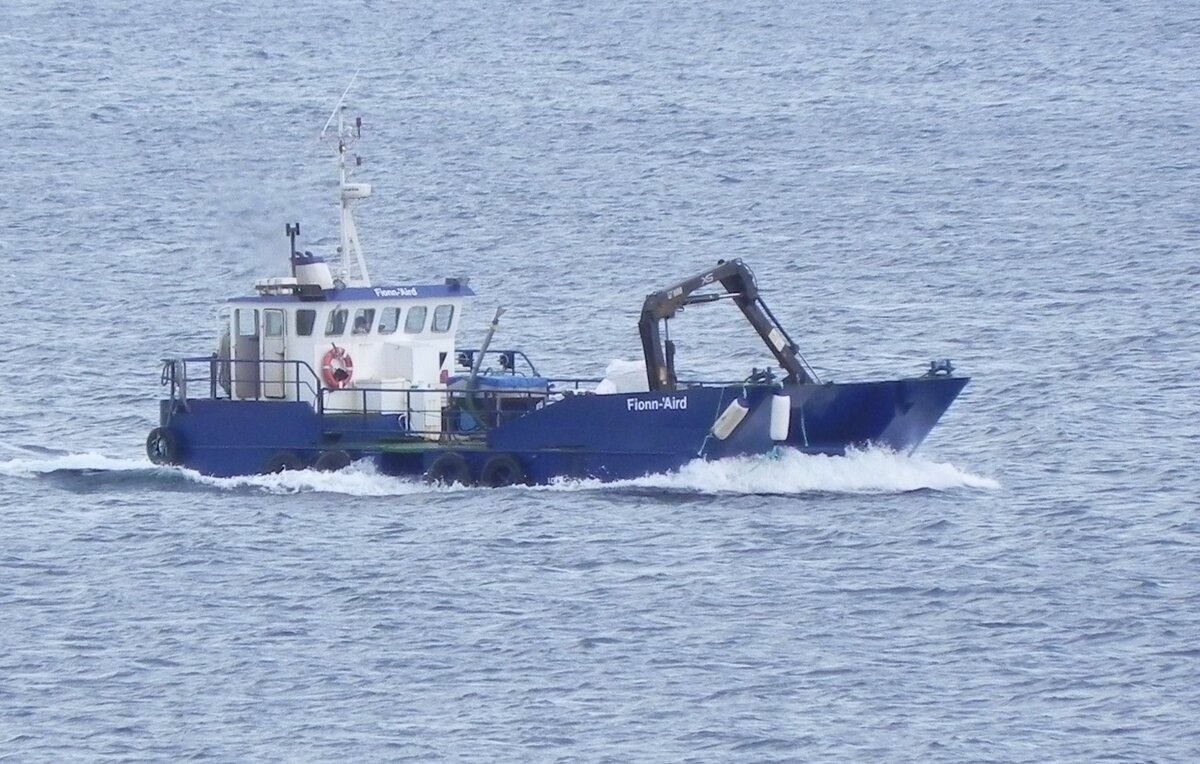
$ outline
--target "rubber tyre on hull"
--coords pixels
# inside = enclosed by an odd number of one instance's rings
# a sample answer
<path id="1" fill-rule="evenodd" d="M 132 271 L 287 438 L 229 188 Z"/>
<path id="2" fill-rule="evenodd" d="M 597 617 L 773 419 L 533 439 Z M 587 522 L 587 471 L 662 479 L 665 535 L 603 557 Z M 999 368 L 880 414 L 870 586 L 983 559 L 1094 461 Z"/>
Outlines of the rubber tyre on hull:
<path id="1" fill-rule="evenodd" d="M 170 430 L 164 427 L 156 427 L 149 432 L 146 443 L 147 456 L 154 465 L 176 465 L 180 463 L 179 456 L 179 442 L 177 436 Z"/>
<path id="2" fill-rule="evenodd" d="M 448 452 L 438 456 L 430 465 L 425 473 L 424 478 L 427 483 L 456 484 L 470 486 L 474 484 L 471 468 L 469 464 L 463 456 L 456 452 Z"/>
<path id="3" fill-rule="evenodd" d="M 479 484 L 488 487 L 501 487 L 528 484 L 528 479 L 520 463 L 514 456 L 507 454 L 501 454 L 492 457 L 486 462 L 480 474 Z"/>
<path id="4" fill-rule="evenodd" d="M 345 450 L 335 450 L 322 452 L 317 458 L 313 465 L 314 470 L 325 472 L 334 472 L 342 470 L 351 464 L 352 460 L 351 456 Z"/>
<path id="5" fill-rule="evenodd" d="M 263 474 L 273 474 L 288 471 L 300 470 L 304 469 L 306 465 L 304 461 L 294 453 L 289 451 L 281 451 L 274 454 L 265 464 L 262 471 Z"/>

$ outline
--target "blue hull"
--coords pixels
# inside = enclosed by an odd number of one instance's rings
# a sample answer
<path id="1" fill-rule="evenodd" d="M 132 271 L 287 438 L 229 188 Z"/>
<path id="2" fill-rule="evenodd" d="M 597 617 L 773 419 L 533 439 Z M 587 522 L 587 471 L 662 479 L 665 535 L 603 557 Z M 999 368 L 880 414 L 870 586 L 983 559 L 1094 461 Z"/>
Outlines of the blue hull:
<path id="1" fill-rule="evenodd" d="M 390 417 L 371 414 L 333 422 L 306 403 L 205 398 L 161 402 L 161 426 L 171 434 L 170 461 L 211 476 L 228 477 L 311 465 L 329 451 L 344 451 L 351 459 L 372 458 L 383 473 L 404 476 L 423 476 L 448 452 L 469 471 L 466 482 L 479 477 L 499 454 L 512 458 L 527 481 L 540 484 L 562 477 L 616 480 L 675 470 L 692 460 L 766 453 L 780 445 L 805 452 L 838 455 L 850 448 L 874 445 L 908 452 L 920 444 L 969 380 L 963 377 L 931 376 L 895 381 L 767 386 L 694 387 L 670 392 L 570 396 L 492 428 L 483 438 L 424 440 L 405 435 Z M 791 407 L 787 438 L 778 442 L 771 439 L 771 399 L 777 392 L 789 395 Z M 749 411 L 726 438 L 718 439 L 712 432 L 715 420 L 739 398 Z"/>

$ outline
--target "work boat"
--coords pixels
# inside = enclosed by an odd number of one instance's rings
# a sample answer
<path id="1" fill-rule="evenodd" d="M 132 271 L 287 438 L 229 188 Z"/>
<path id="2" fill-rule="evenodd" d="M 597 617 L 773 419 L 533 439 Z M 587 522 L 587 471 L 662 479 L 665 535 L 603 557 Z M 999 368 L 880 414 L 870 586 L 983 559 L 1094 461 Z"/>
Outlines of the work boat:
<path id="1" fill-rule="evenodd" d="M 880 446 L 906 453 L 920 444 L 969 380 L 954 374 L 949 361 L 933 362 L 919 377 L 846 383 L 821 382 L 764 302 L 750 268 L 739 260 L 727 260 L 644 299 L 639 324 L 643 361 L 610 362 L 603 377 L 587 379 L 545 377 L 522 350 L 490 347 L 502 310 L 492 320 L 478 348 L 460 348 L 455 339 L 473 292 L 465 279 L 449 278 L 433 285 L 373 285 L 352 216 L 352 204 L 371 195 L 371 186 L 351 180 L 359 163 L 351 151 L 361 136 L 361 118 L 349 125 L 340 101 L 323 134 L 335 123 L 340 182 L 340 252 L 334 263 L 297 248 L 298 225 L 288 225 L 290 275 L 255 282 L 254 294 L 229 300 L 222 310 L 218 351 L 207 356 L 164 359 L 162 382 L 170 391 L 160 403 L 160 423 L 147 437 L 147 452 L 153 463 L 179 465 L 212 476 L 234 476 L 297 469 L 335 470 L 368 459 L 383 473 L 450 483 L 495 486 L 570 478 L 622 479 L 675 470 L 691 460 L 765 454 L 784 447 L 812 454 L 840 455 L 852 447 Z M 684 307 L 731 301 L 752 325 L 781 370 L 755 369 L 742 381 L 679 380 L 668 326 Z"/>

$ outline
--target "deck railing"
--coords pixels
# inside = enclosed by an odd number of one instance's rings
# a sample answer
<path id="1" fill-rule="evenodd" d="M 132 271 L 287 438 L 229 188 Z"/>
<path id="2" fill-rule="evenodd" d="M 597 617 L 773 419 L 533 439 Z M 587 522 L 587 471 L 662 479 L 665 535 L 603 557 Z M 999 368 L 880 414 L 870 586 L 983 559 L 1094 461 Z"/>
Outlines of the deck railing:
<path id="1" fill-rule="evenodd" d="M 446 386 L 422 387 L 352 386 L 337 388 L 326 387 L 310 363 L 294 360 L 236 360 L 211 357 L 163 359 L 162 384 L 170 387 L 170 399 L 186 410 L 189 400 L 201 398 L 247 401 L 296 401 L 309 404 L 321 418 L 324 430 L 381 439 L 482 439 L 487 432 L 568 396 L 589 394 L 603 380 L 584 377 L 544 378 L 518 373 L 510 362 L 498 377 L 530 379 L 530 387 L 485 388 L 460 374 L 456 383 Z M 680 382 L 681 388 L 709 384 L 730 385 L 739 382 L 688 382 Z M 523 354 L 519 355 L 531 371 L 537 371 Z M 503 355 L 515 351 L 488 351 Z"/>
<path id="2" fill-rule="evenodd" d="M 241 400 L 295 400 L 308 402 L 319 409 L 321 383 L 315 371 L 307 362 L 292 360 L 240 360 L 210 357 L 163 358 L 162 385 L 169 386 L 171 399 L 186 402 L 190 392 L 203 388 L 210 399 L 235 398 Z M 280 376 L 274 379 L 263 373 L 267 369 L 280 369 Z M 242 370 L 252 370 L 242 375 Z M 287 395 L 289 388 L 293 394 Z M 268 394 L 276 391 L 280 394 Z"/>
<path id="3" fill-rule="evenodd" d="M 357 386 L 331 388 L 322 384 L 316 371 L 304 361 L 237 360 L 206 357 L 163 359 L 162 384 L 169 387 L 170 400 L 186 409 L 189 400 L 200 398 L 246 401 L 297 401 L 309 404 L 322 419 L 323 429 L 380 438 L 443 438 L 449 436 L 471 439 L 484 437 L 487 431 L 568 395 L 582 392 L 585 386 L 595 384 L 598 380 L 568 378 L 552 380 L 537 378 L 536 389 L 486 389 L 440 386 L 435 387 Z M 277 378 L 268 378 L 267 369 L 282 367 Z"/>

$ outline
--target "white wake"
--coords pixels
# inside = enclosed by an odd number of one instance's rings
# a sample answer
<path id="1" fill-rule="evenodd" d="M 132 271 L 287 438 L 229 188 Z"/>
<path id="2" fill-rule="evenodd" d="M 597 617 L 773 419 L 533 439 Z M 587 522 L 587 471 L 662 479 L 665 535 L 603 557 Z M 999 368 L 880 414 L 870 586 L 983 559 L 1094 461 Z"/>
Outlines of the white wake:
<path id="1" fill-rule="evenodd" d="M 516 487 L 501 490 L 590 491 L 635 488 L 715 494 L 900 493 L 918 490 L 997 489 L 1000 483 L 989 477 L 975 475 L 952 464 L 880 450 L 855 451 L 841 457 L 809 455 L 785 448 L 770 455 L 690 462 L 677 472 L 612 482 L 589 479 L 560 479 L 547 486 L 530 488 Z M 399 478 L 378 473 L 371 461 L 360 461 L 335 474 L 307 470 L 231 478 L 214 478 L 184 468 L 156 466 L 143 459 L 116 458 L 94 453 L 51 453 L 26 451 L 9 447 L 17 456 L 0 462 L 0 476 L 27 478 L 57 474 L 144 477 L 149 481 L 176 480 L 221 490 L 255 490 L 278 494 L 313 492 L 371 497 L 471 490 L 491 490 L 427 485 L 418 478 Z"/>
<path id="2" fill-rule="evenodd" d="M 808 455 L 791 449 L 780 449 L 770 455 L 732 458 L 715 461 L 693 461 L 674 473 L 650 475 L 638 479 L 608 483 L 592 480 L 558 482 L 551 486 L 552 490 L 591 490 L 609 487 L 636 487 L 707 493 L 764 494 L 798 494 L 820 492 L 849 493 L 899 493 L 920 490 L 949 490 L 961 488 L 996 489 L 1000 487 L 996 480 L 967 472 L 951 464 L 883 450 L 852 451 L 845 456 Z"/>

